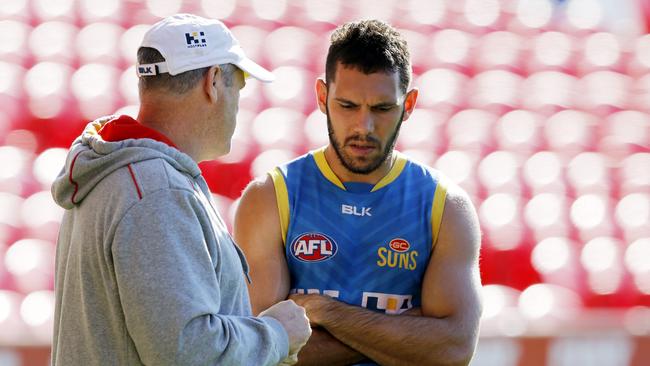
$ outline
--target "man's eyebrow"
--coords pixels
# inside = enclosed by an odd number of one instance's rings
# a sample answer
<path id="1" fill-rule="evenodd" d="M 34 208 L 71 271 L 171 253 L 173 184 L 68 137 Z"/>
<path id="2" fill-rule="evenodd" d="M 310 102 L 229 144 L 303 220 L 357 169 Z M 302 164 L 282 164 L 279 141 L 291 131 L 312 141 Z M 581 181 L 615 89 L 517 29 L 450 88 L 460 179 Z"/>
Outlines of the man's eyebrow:
<path id="1" fill-rule="evenodd" d="M 339 102 L 344 103 L 356 105 L 358 104 L 344 98 L 336 97 L 335 96 L 334 100 Z"/>
<path id="2" fill-rule="evenodd" d="M 392 101 L 388 102 L 380 102 L 376 104 L 374 104 L 370 107 L 392 107 L 397 106 L 400 104 L 396 101 L 394 102 Z M 341 103 L 345 103 L 353 105 L 358 105 L 358 104 L 352 101 L 348 100 L 344 98 L 336 97 L 334 100 Z"/>

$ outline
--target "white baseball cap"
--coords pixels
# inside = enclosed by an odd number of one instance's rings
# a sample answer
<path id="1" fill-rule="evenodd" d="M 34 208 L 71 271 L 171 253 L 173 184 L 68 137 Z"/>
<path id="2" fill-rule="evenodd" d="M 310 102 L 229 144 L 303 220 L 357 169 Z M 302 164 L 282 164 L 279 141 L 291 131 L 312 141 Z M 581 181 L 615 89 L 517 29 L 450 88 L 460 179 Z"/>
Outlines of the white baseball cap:
<path id="1" fill-rule="evenodd" d="M 275 77 L 271 72 L 246 57 L 243 50 L 234 36 L 224 24 L 217 20 L 203 18 L 192 14 L 177 14 L 165 18 L 152 26 L 144 35 L 141 47 L 151 47 L 160 52 L 166 61 L 149 64 L 138 64 L 136 68 L 138 76 L 151 76 L 163 73 L 175 75 L 191 70 L 222 64 L 232 63 L 253 77 L 264 82 L 272 82 Z"/>

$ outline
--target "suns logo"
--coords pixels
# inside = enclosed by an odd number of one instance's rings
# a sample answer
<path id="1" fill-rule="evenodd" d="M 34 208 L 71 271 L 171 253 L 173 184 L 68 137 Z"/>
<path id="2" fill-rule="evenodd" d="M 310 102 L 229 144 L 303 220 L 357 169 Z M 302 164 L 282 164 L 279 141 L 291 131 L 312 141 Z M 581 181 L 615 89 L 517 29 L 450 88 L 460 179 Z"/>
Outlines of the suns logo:
<path id="1" fill-rule="evenodd" d="M 297 259 L 304 262 L 319 262 L 327 260 L 335 256 L 338 249 L 336 242 L 331 238 L 324 234 L 320 233 L 306 233 L 297 237 L 291 244 L 291 254 Z"/>
<path id="2" fill-rule="evenodd" d="M 415 250 L 410 251 L 411 247 L 410 243 L 406 240 L 401 238 L 395 238 L 388 243 L 387 247 L 380 247 L 377 252 L 379 258 L 377 261 L 377 266 L 382 267 L 397 268 L 411 270 L 415 270 L 417 266 L 417 262 L 418 252 Z"/>

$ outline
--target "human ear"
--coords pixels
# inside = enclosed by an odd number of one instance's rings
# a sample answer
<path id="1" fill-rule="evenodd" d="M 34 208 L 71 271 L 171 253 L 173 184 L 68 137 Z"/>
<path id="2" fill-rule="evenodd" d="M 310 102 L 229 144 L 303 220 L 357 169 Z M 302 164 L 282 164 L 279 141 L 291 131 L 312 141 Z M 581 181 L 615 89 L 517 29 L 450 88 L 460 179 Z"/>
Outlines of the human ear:
<path id="1" fill-rule="evenodd" d="M 219 79 L 223 76 L 223 72 L 219 66 L 215 65 L 210 68 L 206 75 L 204 82 L 204 90 L 209 100 L 213 103 L 217 102 L 218 98 L 219 98 L 218 93 L 218 84 Z"/>
<path id="2" fill-rule="evenodd" d="M 419 92 L 417 88 L 413 88 L 413 89 L 409 91 L 406 95 L 404 103 L 404 114 L 403 121 L 407 120 L 409 118 L 415 107 L 417 99 Z"/>
<path id="3" fill-rule="evenodd" d="M 327 112 L 327 99 L 328 91 L 326 82 L 322 79 L 317 79 L 315 87 L 316 91 L 317 100 L 319 107 L 320 111 L 326 114 Z"/>

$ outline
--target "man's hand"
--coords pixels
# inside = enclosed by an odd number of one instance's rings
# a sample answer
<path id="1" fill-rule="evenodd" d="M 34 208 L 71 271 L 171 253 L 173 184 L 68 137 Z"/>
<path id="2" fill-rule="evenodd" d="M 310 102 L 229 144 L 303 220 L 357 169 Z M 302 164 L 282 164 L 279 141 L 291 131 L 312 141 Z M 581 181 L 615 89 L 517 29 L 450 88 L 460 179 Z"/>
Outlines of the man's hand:
<path id="1" fill-rule="evenodd" d="M 311 327 L 304 308 L 297 305 L 294 301 L 286 300 L 275 304 L 259 314 L 260 317 L 271 317 L 279 321 L 285 329 L 289 338 L 289 356 L 281 362 L 281 365 L 294 365 L 297 361 L 297 355 L 300 350 L 307 342 L 311 334 Z"/>

